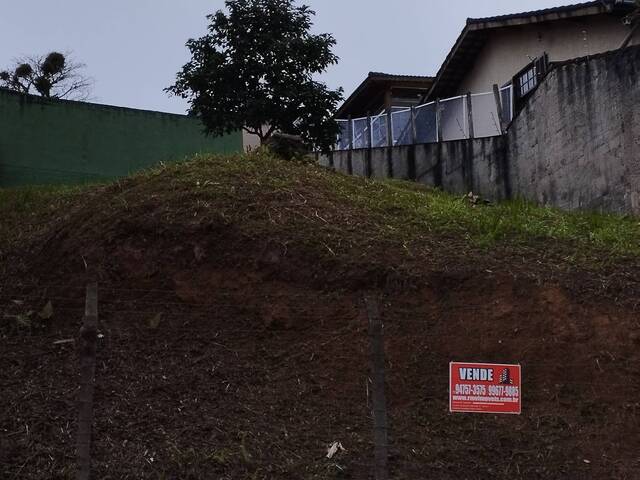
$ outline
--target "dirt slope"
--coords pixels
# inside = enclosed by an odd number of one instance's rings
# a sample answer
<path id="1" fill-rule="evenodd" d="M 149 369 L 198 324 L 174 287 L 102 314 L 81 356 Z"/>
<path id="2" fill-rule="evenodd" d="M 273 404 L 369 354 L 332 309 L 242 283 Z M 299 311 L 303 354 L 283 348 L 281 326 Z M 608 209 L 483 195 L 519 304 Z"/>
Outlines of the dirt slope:
<path id="1" fill-rule="evenodd" d="M 208 158 L 47 201 L 24 222 L 7 222 L 0 252 L 0 385 L 4 407 L 0 412 L 0 478 L 73 478 L 78 364 L 74 343 L 53 343 L 77 336 L 84 306 L 84 286 L 98 280 L 100 321 L 93 450 L 95 478 L 253 478 L 258 479 L 371 478 L 372 456 L 367 321 L 361 301 L 365 293 L 379 298 L 384 321 L 392 478 L 640 478 L 639 400 L 640 326 L 637 308 L 637 258 L 579 263 L 564 260 L 577 244 L 534 240 L 527 244 L 500 243 L 487 250 L 454 231 L 421 225 L 402 230 L 403 205 L 391 203 L 374 209 L 348 199 L 347 189 L 382 188 L 304 166 L 260 158 Z M 521 416 L 450 415 L 447 411 L 447 373 L 450 360 L 520 362 L 524 370 L 524 410 Z M 327 446 L 337 440 L 346 448 L 330 460 L 325 457 Z M 53 316 L 44 308 L 51 301 Z"/>

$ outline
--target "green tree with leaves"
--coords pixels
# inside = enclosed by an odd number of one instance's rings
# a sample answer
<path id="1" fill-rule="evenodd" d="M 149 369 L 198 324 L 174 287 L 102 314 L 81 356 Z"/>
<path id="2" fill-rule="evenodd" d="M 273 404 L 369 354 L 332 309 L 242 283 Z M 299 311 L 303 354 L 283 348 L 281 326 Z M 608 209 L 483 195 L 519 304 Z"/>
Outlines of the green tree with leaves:
<path id="1" fill-rule="evenodd" d="M 263 144 L 275 131 L 299 136 L 310 146 L 328 150 L 335 140 L 339 128 L 333 117 L 342 98 L 342 89 L 332 90 L 315 78 L 330 66 L 337 63 L 338 58 L 331 52 L 336 40 L 329 34 L 311 34 L 312 18 L 315 14 L 308 6 L 296 6 L 293 0 L 226 0 L 226 10 L 207 16 L 210 23 L 206 36 L 186 42 L 192 57 L 177 75 L 176 83 L 165 90 L 189 101 L 191 114 L 200 118 L 209 133 L 217 135 L 241 129 L 258 136 Z"/>
<path id="2" fill-rule="evenodd" d="M 46 98 L 67 98 L 79 100 L 87 100 L 93 83 L 91 79 L 85 76 L 81 72 L 85 65 L 74 61 L 64 54 L 55 51 L 43 56 L 36 56 L 26 57 L 16 60 L 14 66 L 8 70 L 0 71 L 0 86 L 15 91 L 26 94 L 36 93 Z"/>

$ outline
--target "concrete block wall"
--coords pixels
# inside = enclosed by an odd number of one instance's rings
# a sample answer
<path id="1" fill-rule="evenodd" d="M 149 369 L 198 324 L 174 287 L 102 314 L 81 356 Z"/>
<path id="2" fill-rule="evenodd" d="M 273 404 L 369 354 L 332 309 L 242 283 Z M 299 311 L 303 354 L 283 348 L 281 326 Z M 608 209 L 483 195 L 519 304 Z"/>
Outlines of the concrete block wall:
<path id="1" fill-rule="evenodd" d="M 413 180 L 430 186 L 442 188 L 453 193 L 465 194 L 471 191 L 482 196 L 497 199 L 508 198 L 510 193 L 508 169 L 506 165 L 506 152 L 504 136 L 478 139 L 402 146 L 393 147 L 391 152 L 392 160 L 392 175 L 389 175 L 389 147 L 345 151 L 337 151 L 319 158 L 319 163 L 343 173 L 376 178 L 393 178 L 407 180 Z"/>
<path id="2" fill-rule="evenodd" d="M 353 175 L 362 176 L 367 176 L 367 160 L 367 150 L 358 150 L 353 152 L 352 151 L 351 167 Z"/>
<path id="3" fill-rule="evenodd" d="M 394 178 L 412 180 L 458 194 L 471 192 L 493 200 L 499 200 L 517 197 L 570 210 L 581 209 L 640 215 L 640 47 L 629 48 L 592 57 L 579 59 L 556 66 L 532 96 L 510 126 L 506 136 L 395 147 L 334 152 L 320 159 L 320 163 L 345 173 L 382 178 L 388 178 L 390 169 Z"/>
<path id="4" fill-rule="evenodd" d="M 393 176 L 390 174 L 388 156 L 388 148 L 377 148 L 371 150 L 371 170 L 373 178 L 388 178 Z M 404 161 L 402 153 L 402 149 L 398 149 L 394 154 L 393 159 L 393 164 L 399 164 Z"/>
<path id="5" fill-rule="evenodd" d="M 533 95 L 524 109 L 511 125 L 508 134 L 508 155 L 514 192 L 525 198 L 567 209 L 581 209 L 640 214 L 640 47 L 632 47 L 593 57 L 578 59 L 556 67 Z"/>

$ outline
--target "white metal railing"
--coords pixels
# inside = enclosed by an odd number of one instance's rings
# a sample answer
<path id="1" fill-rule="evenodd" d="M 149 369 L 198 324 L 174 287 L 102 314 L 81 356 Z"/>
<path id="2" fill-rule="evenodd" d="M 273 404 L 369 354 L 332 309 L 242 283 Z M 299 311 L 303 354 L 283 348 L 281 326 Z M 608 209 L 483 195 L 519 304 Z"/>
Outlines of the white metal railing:
<path id="1" fill-rule="evenodd" d="M 445 141 L 496 136 L 503 134 L 494 91 L 453 97 L 409 108 L 403 107 L 393 107 L 389 115 L 385 112 L 378 115 L 347 120 L 339 119 L 340 132 L 336 146 L 337 150 L 353 149 L 419 143 L 433 143 L 439 140 Z M 501 114 L 504 122 L 509 123 L 514 116 L 513 86 L 509 85 L 499 89 Z M 471 115 L 468 113 L 471 106 Z"/>

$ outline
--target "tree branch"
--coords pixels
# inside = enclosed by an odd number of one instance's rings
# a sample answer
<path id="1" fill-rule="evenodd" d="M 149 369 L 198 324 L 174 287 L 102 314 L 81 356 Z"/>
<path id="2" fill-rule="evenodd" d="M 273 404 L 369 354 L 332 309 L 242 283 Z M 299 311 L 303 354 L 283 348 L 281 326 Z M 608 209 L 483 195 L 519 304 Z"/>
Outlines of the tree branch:
<path id="1" fill-rule="evenodd" d="M 14 72 L 17 66 L 23 64 L 28 64 L 32 70 L 31 74 L 22 78 L 14 77 L 4 82 L 5 87 L 21 93 L 28 94 L 34 89 L 42 96 L 48 98 L 69 98 L 83 100 L 89 98 L 90 90 L 94 80 L 81 74 L 81 70 L 86 66 L 68 58 L 62 70 L 49 72 L 43 66 L 48 56 L 27 56 L 14 60 L 16 67 L 12 67 Z M 71 56 L 65 52 L 64 57 Z"/>
<path id="2" fill-rule="evenodd" d="M 258 131 L 256 130 L 252 130 L 246 127 L 242 127 L 243 130 L 250 134 L 256 135 L 258 136 L 260 135 Z"/>
<path id="3" fill-rule="evenodd" d="M 276 129 L 276 128 L 274 125 L 270 126 L 270 127 L 265 135 L 265 140 L 269 138 L 273 134 Z"/>

